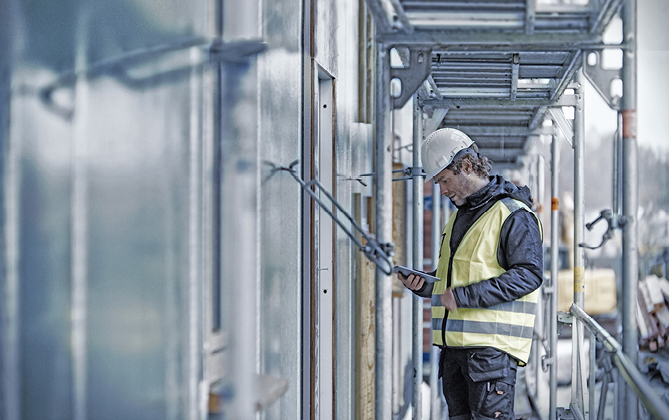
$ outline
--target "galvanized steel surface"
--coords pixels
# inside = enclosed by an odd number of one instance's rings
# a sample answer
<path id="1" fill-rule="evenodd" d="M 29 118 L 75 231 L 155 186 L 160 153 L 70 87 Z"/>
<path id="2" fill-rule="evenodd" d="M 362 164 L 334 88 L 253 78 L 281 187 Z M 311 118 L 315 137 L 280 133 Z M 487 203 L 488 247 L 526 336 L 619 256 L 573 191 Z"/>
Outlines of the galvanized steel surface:
<path id="1" fill-rule="evenodd" d="M 585 180 L 584 176 L 585 162 L 585 124 L 584 120 L 583 81 L 582 73 L 579 72 L 575 81 L 575 90 L 579 103 L 574 112 L 574 136 L 573 140 L 574 160 L 574 229 L 573 242 L 574 261 L 573 274 L 574 278 L 573 289 L 574 304 L 582 309 L 584 304 L 585 283 L 584 279 L 585 267 L 585 253 L 583 248 L 578 245 L 583 243 L 585 224 Z M 588 391 L 585 382 L 586 375 L 584 359 L 584 334 L 583 326 L 577 321 L 572 324 L 572 380 L 571 384 L 572 392 L 571 404 L 582 411 L 585 417 L 589 418 L 587 403 Z"/>
<path id="2" fill-rule="evenodd" d="M 390 127 L 390 79 L 389 74 L 390 58 L 388 49 L 377 46 L 375 95 L 376 109 L 374 122 L 375 160 L 376 236 L 380 243 L 390 242 L 392 238 L 392 182 L 391 178 L 392 162 L 392 145 Z M 392 286 L 390 277 L 377 268 L 376 273 L 375 328 L 376 332 L 375 339 L 375 419 L 390 419 L 392 410 L 392 314 L 391 300 Z"/>
<path id="3" fill-rule="evenodd" d="M 628 0 L 622 7 L 621 12 L 624 42 L 631 47 L 624 50 L 623 59 L 623 96 L 621 104 L 622 122 L 622 204 L 625 223 L 623 227 L 623 272 L 622 290 L 623 302 L 622 306 L 623 348 L 625 353 L 633 364 L 637 364 L 639 336 L 636 313 L 637 309 L 638 281 L 639 277 L 638 246 L 638 187 L 639 177 L 637 148 L 637 58 L 636 53 L 637 21 L 637 0 Z M 627 392 L 625 417 L 630 420 L 638 419 L 638 399 L 628 388 Z"/>
<path id="4" fill-rule="evenodd" d="M 87 415 L 108 414 L 134 418 L 154 418 L 164 412 L 181 418 L 196 401 L 181 400 L 178 396 L 188 394 L 177 385 L 187 365 L 189 331 L 187 294 L 188 242 L 176 239 L 188 236 L 188 140 L 180 134 L 189 132 L 189 110 L 189 83 L 169 84 L 137 94 L 109 80 L 91 81 L 85 103 L 77 102 L 77 106 L 91 106 L 76 138 L 87 147 L 72 149 L 69 123 L 55 117 L 33 98 L 21 98 L 16 101 L 12 147 L 21 147 L 14 164 L 19 166 L 18 195 L 20 212 L 19 277 L 23 286 L 20 293 L 23 362 L 21 366 L 21 381 L 27 386 L 22 394 L 22 415 L 30 417 L 48 411 L 74 417 L 68 401 L 84 402 Z M 78 351 L 70 355 L 67 339 L 70 334 L 69 313 L 74 310 L 83 324 L 74 325 L 79 334 Z M 154 102 L 173 103 L 173 107 L 154 109 Z M 79 273 L 71 286 L 72 269 Z M 166 118 L 173 111 L 182 118 Z M 75 301 L 70 303 L 69 293 L 74 293 Z M 70 226 L 78 226 L 71 237 Z M 45 380 L 45 368 L 51 371 Z"/>
<path id="5" fill-rule="evenodd" d="M 299 193 L 292 181 L 276 179 L 266 189 L 271 192 L 261 206 L 258 136 L 258 73 L 256 68 L 222 69 L 225 85 L 222 90 L 205 91 L 218 66 L 203 67 L 203 50 L 183 44 L 184 40 L 207 37 L 210 33 L 205 2 L 165 3 L 158 10 L 146 2 L 114 2 L 113 10 L 91 6 L 89 24 L 79 25 L 92 42 L 83 46 L 75 102 L 67 100 L 72 84 L 54 85 L 53 101 L 74 111 L 72 122 L 29 94 L 61 78 L 51 70 L 68 72 L 74 57 L 72 30 L 80 20 L 77 5 L 70 4 L 72 13 L 54 13 L 49 20 L 39 19 L 39 4 L 20 10 L 25 26 L 21 43 L 33 46 L 17 56 L 13 84 L 19 88 L 10 105 L 13 110 L 9 165 L 13 168 L 8 190 L 17 215 L 11 249 L 17 249 L 17 288 L 2 304 L 16 298 L 21 322 L 12 323 L 20 334 L 16 347 L 23 353 L 15 380 L 3 367 L 3 380 L 19 391 L 16 402 L 8 417 L 42 418 L 45 412 L 56 418 L 114 417 L 135 418 L 205 418 L 207 389 L 201 386 L 207 377 L 204 352 L 204 317 L 213 315 L 202 307 L 212 282 L 223 281 L 227 297 L 242 292 L 240 311 L 228 312 L 234 305 L 223 305 L 224 320 L 220 327 L 229 330 L 236 316 L 249 320 L 240 326 L 251 333 L 256 329 L 255 312 L 262 306 L 261 317 L 295 327 L 290 333 L 270 325 L 266 340 L 232 339 L 249 360 L 233 360 L 249 374 L 238 374 L 247 381 L 247 413 L 252 413 L 252 382 L 257 360 L 263 360 L 263 370 L 291 380 L 292 401 L 299 401 L 299 328 L 300 286 L 292 281 L 277 289 L 283 265 L 293 278 L 299 263 Z M 269 114 L 284 113 L 284 118 L 263 118 L 285 125 L 264 126 L 269 138 L 282 133 L 293 140 L 301 135 L 300 54 L 276 55 L 267 60 L 267 67 L 287 69 L 276 85 L 292 89 L 294 107 L 286 107 L 286 97 L 271 96 L 275 103 L 262 102 Z M 264 238 L 269 250 L 286 252 L 278 256 L 267 251 L 262 266 L 256 260 L 260 245 L 257 222 L 261 218 L 258 209 L 275 207 L 286 219 L 267 221 Z M 184 46 L 141 56 L 141 60 L 120 61 L 100 74 L 88 70 L 125 54 L 169 44 Z M 222 228 L 224 261 L 219 273 L 209 270 L 220 255 L 212 254 L 212 227 Z M 293 159 L 300 154 L 297 142 L 279 154 L 269 146 L 263 149 L 273 159 Z M 222 196 L 215 191 L 224 191 L 219 224 L 213 224 L 212 201 Z M 223 136 L 223 162 L 215 160 L 215 132 Z M 233 93 L 223 97 L 223 108 L 212 109 L 208 94 Z M 296 417 L 300 411 L 297 406 L 285 406 L 275 418 Z M 296 32 L 290 50 L 299 51 L 302 33 Z M 235 121 L 216 132 L 214 121 Z M 296 354 L 289 364 L 280 360 L 279 354 Z M 265 293 L 255 294 L 260 283 Z"/>
<path id="6" fill-rule="evenodd" d="M 257 372 L 288 381 L 288 389 L 282 397 L 283 403 L 273 403 L 264 410 L 266 419 L 299 418 L 302 411 L 300 404 L 303 397 L 300 370 L 303 366 L 301 338 L 302 334 L 302 317 L 308 315 L 302 312 L 302 300 L 312 298 L 302 294 L 303 288 L 301 281 L 311 282 L 311 274 L 301 272 L 301 260 L 309 257 L 309 248 L 303 251 L 300 238 L 302 210 L 300 188 L 287 172 L 268 177 L 270 167 L 261 162 L 270 162 L 276 165 L 286 165 L 301 157 L 303 121 L 302 112 L 303 89 L 311 90 L 303 76 L 302 69 L 300 5 L 290 3 L 275 11 L 277 19 L 263 22 L 268 51 L 258 57 L 258 68 L 254 101 L 244 111 L 235 116 L 249 129 L 257 128 L 256 155 L 251 162 L 260 165 L 261 183 L 255 189 L 258 208 L 255 215 L 259 224 L 257 253 L 259 259 L 258 272 L 254 273 L 257 267 L 249 267 L 249 280 L 258 277 L 257 313 L 259 318 L 256 349 L 258 353 Z M 232 282 L 232 289 L 246 286 L 243 278 Z M 225 196 L 231 206 L 235 205 L 234 196 Z M 308 160 L 299 165 L 312 165 Z M 302 232 L 309 237 L 311 232 Z"/>
<path id="7" fill-rule="evenodd" d="M 550 271 L 551 275 L 549 284 L 550 292 L 548 301 L 549 317 L 548 329 L 549 351 L 548 355 L 550 364 L 549 368 L 550 372 L 549 381 L 549 420 L 557 420 L 557 343 L 558 337 L 557 322 L 558 300 L 559 248 L 559 192 L 560 138 L 558 134 L 557 127 L 553 125 L 552 128 L 553 133 L 551 137 L 551 221 L 550 253 L 551 257 Z"/>
<path id="8" fill-rule="evenodd" d="M 648 411 L 656 418 L 661 419 L 665 419 L 669 418 L 669 408 L 663 399 L 658 396 L 646 377 L 640 373 L 636 365 L 629 356 L 625 355 L 623 346 L 616 341 L 607 331 L 594 320 L 581 308 L 573 304 L 570 309 L 571 314 L 588 328 L 598 341 L 602 343 L 608 352 L 611 353 L 615 364 L 628 387 L 629 391 L 635 393 L 643 402 Z M 636 416 L 636 406 L 634 412 Z"/>
<path id="9" fill-rule="evenodd" d="M 355 59 L 357 10 L 329 2 L 224 2 L 215 7 L 204 1 L 179 1 L 118 0 L 85 6 L 75 1 L 20 4 L 6 14 L 22 26 L 13 32 L 21 49 L 0 53 L 0 73 L 13 64 L 11 103 L 0 90 L 0 141 L 5 143 L 6 277 L 2 284 L 3 333 L 2 362 L 4 412 L 10 420 L 41 417 L 48 412 L 55 418 L 205 418 L 208 380 L 226 378 L 222 396 L 233 401 L 241 417 L 252 417 L 255 373 L 266 374 L 289 382 L 285 396 L 265 409 L 264 418 L 300 418 L 312 392 L 302 372 L 310 364 L 303 341 L 309 305 L 309 273 L 303 271 L 311 250 L 304 248 L 306 210 L 299 188 L 286 173 L 269 176 L 268 162 L 281 166 L 300 158 L 308 166 L 304 142 L 310 142 L 308 100 L 313 87 L 304 69 L 315 63 L 336 82 L 335 197 L 348 209 L 354 192 L 370 197 L 372 189 L 352 180 L 371 170 L 372 155 L 377 154 L 377 239 L 389 242 L 389 153 L 387 73 L 377 79 L 376 150 L 372 149 L 370 126 L 356 122 L 358 64 Z M 399 22 L 378 22 L 380 51 L 401 37 L 417 47 L 441 36 L 432 54 L 434 97 L 422 100 L 427 108 L 449 107 L 443 125 L 460 127 L 500 167 L 516 165 L 529 137 L 549 106 L 559 99 L 581 62 L 583 48 L 599 46 L 599 33 L 620 1 L 598 2 L 600 10 L 527 2 L 367 1 L 373 13 L 397 12 Z M 333 379 L 336 395 L 353 395 L 353 312 L 351 244 L 340 230 L 335 233 L 336 319 L 336 365 L 347 372 Z M 390 418 L 390 293 L 388 276 L 377 273 L 377 417 Z M 305 51 L 304 21 L 313 10 L 314 51 Z M 344 417 L 353 412 L 353 398 L 336 398 L 334 411 Z M 229 361 L 219 367 L 208 353 L 225 354 Z M 254 61 L 253 57 L 265 47 L 252 40 L 263 37 L 268 50 Z M 11 126 L 8 136 L 4 126 L 11 105 Z M 635 151 L 628 142 L 626 159 L 636 159 Z M 627 202 L 625 212 L 635 211 L 636 202 Z M 218 29 L 226 42 L 213 41 Z"/>
<path id="10" fill-rule="evenodd" d="M 427 349 L 423 349 L 423 298 L 412 294 L 412 344 L 413 380 L 412 420 L 420 420 L 422 415 L 422 400 L 421 385 L 423 381 L 423 354 Z M 413 204 L 412 215 L 412 268 L 423 271 L 423 212 L 423 196 L 424 184 L 422 175 L 415 174 L 412 181 L 412 200 Z M 423 140 L 423 114 L 416 102 L 417 94 L 414 98 L 413 139 L 413 167 L 418 169 L 421 165 L 421 147 Z"/>
<path id="11" fill-rule="evenodd" d="M 16 385 L 19 375 L 19 341 L 17 277 L 15 273 L 16 257 L 15 246 L 8 246 L 16 243 L 16 225 L 15 221 L 17 216 L 16 200 L 7 200 L 12 194 L 8 188 L 3 188 L 0 192 L 0 213 L 5 221 L 5 227 L 0 235 L 0 244 L 6 253 L 6 258 L 0 258 L 0 271 L 5 274 L 0 278 L 0 340 L 0 417 L 10 419 L 19 418 L 19 389 Z M 13 52 L 15 35 L 13 34 L 17 2 L 11 0 L 0 3 L 4 11 L 0 15 L 0 72 L 0 144 L 2 148 L 0 155 L 0 178 L 5 186 L 16 185 L 10 173 L 12 168 L 7 164 L 10 160 L 8 146 L 10 138 L 11 79 L 14 56 Z"/>
<path id="12" fill-rule="evenodd" d="M 450 0 L 428 1 L 402 0 L 397 15 L 406 18 L 411 25 L 411 31 L 382 34 L 378 38 L 387 45 L 408 45 L 432 47 L 432 77 L 439 92 L 446 99 L 478 99 L 481 103 L 441 104 L 428 99 L 423 103 L 431 109 L 445 107 L 449 110 L 441 126 L 457 127 L 469 134 L 500 169 L 518 166 L 530 134 L 516 131 L 521 128 L 531 132 L 539 126 L 548 106 L 562 95 L 568 82 L 580 66 L 583 48 L 597 48 L 601 43 L 599 37 L 619 2 L 612 0 L 599 3 L 589 2 L 582 4 L 556 4 L 552 2 L 502 1 L 468 2 Z M 482 126 L 495 129 L 498 133 L 486 138 L 478 136 L 473 131 Z M 541 99 L 548 100 L 544 105 L 532 101 Z M 500 99 L 499 105 L 495 105 L 490 99 Z M 386 17 L 378 14 L 377 21 Z"/>

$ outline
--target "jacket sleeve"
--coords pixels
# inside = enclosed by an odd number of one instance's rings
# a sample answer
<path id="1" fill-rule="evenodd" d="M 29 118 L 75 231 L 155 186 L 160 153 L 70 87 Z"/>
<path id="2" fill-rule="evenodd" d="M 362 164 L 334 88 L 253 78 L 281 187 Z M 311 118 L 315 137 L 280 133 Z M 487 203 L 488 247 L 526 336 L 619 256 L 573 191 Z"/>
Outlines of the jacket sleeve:
<path id="1" fill-rule="evenodd" d="M 507 271 L 502 275 L 460 288 L 454 288 L 453 291 L 458 307 L 488 307 L 498 304 L 515 300 L 535 290 L 543 283 L 543 247 L 539 223 L 534 215 L 524 210 L 518 210 L 508 217 L 501 229 L 500 242 L 498 249 L 498 261 L 501 267 Z"/>
<path id="2" fill-rule="evenodd" d="M 423 286 L 419 289 L 415 291 L 411 291 L 418 296 L 425 298 L 431 298 L 434 285 L 435 284 L 424 282 Z M 436 270 L 432 272 L 426 273 L 432 276 L 436 276 Z"/>

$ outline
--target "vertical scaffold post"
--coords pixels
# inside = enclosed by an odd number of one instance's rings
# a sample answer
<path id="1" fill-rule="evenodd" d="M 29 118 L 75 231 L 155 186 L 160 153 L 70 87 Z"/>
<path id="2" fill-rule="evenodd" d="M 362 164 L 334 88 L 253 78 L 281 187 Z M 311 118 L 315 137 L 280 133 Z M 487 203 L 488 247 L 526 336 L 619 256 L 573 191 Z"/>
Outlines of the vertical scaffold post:
<path id="1" fill-rule="evenodd" d="M 374 129 L 375 135 L 375 184 L 376 234 L 377 240 L 381 245 L 392 241 L 392 152 L 388 120 L 391 108 L 389 89 L 390 78 L 389 55 L 389 50 L 387 46 L 378 43 L 376 62 L 375 107 Z M 377 266 L 375 280 L 375 357 L 375 419 L 391 419 L 392 405 L 392 310 L 391 305 L 392 285 L 390 277 Z"/>
<path id="2" fill-rule="evenodd" d="M 258 240 L 258 201 L 255 193 L 259 190 L 257 164 L 258 137 L 254 126 L 236 117 L 255 105 L 253 56 L 244 60 L 224 60 L 220 68 L 220 120 L 221 127 L 220 138 L 220 153 L 223 158 L 220 162 L 221 190 L 221 214 L 222 250 L 221 265 L 225 274 L 223 278 L 224 319 L 229 323 L 230 344 L 227 364 L 232 382 L 232 399 L 225 411 L 226 417 L 241 420 L 256 419 L 258 363 L 260 357 L 257 340 L 260 311 L 258 300 L 260 285 L 259 261 L 257 250 Z M 220 26 L 217 31 L 225 39 L 232 42 L 258 38 L 260 34 L 257 6 L 256 2 L 240 2 L 224 1 L 218 4 L 221 9 L 217 11 Z M 231 279 L 247 279 L 243 287 L 237 288 Z M 236 238 L 232 242 L 227 238 Z"/>
<path id="3" fill-rule="evenodd" d="M 549 406 L 550 420 L 556 420 L 557 416 L 557 313 L 558 307 L 557 303 L 559 260 L 559 167 L 560 156 L 558 130 L 553 120 L 551 152 L 551 234 L 551 280 L 550 287 L 552 291 L 549 298 L 549 305 L 551 313 L 549 328 L 550 350 L 549 361 L 550 359 L 550 393 Z"/>
<path id="4" fill-rule="evenodd" d="M 74 97 L 75 111 L 72 122 L 73 130 L 71 155 L 72 161 L 71 177 L 72 185 L 70 198 L 71 202 L 71 271 L 71 331 L 70 342 L 72 350 L 71 357 L 72 366 L 71 370 L 73 385 L 73 408 L 72 419 L 83 420 L 87 417 L 88 385 L 88 308 L 87 304 L 88 300 L 89 222 L 88 202 L 89 198 L 88 155 L 87 131 L 88 127 L 90 103 L 90 86 L 86 70 L 88 63 L 89 34 L 91 19 L 91 8 L 82 3 L 77 16 L 75 65 L 76 77 Z"/>
<path id="5" fill-rule="evenodd" d="M 638 336 L 636 316 L 638 277 L 638 234 L 637 230 L 638 188 L 637 143 L 636 133 L 637 129 L 636 102 L 636 0 L 628 0 L 622 6 L 621 13 L 623 24 L 624 42 L 626 46 L 624 50 L 622 75 L 623 79 L 623 95 L 621 105 L 623 124 L 623 214 L 625 222 L 623 229 L 623 332 L 623 350 L 633 364 L 637 365 Z M 620 416 L 629 420 L 636 420 L 638 416 L 638 399 L 629 387 L 626 394 L 626 413 Z"/>
<path id="6" fill-rule="evenodd" d="M 412 249 L 413 269 L 423 270 L 423 178 L 417 170 L 421 165 L 422 124 L 423 124 L 422 112 L 418 105 L 417 94 L 414 98 L 413 139 L 413 167 L 412 196 L 413 200 L 412 223 Z M 412 293 L 412 349 L 413 371 L 413 403 L 412 420 L 421 420 L 422 406 L 421 387 L 423 372 L 423 302 L 421 297 Z"/>
<path id="7" fill-rule="evenodd" d="M 222 165 L 223 197 L 235 197 L 235 200 L 224 200 L 222 212 L 227 215 L 223 222 L 222 228 L 225 238 L 238 238 L 235 242 L 224 241 L 222 262 L 227 278 L 234 279 L 249 277 L 249 267 L 257 267 L 256 246 L 257 225 L 256 220 L 256 171 L 253 163 L 255 142 L 252 133 L 239 127 L 242 122 L 234 118 L 236 107 L 245 105 L 244 101 L 249 93 L 244 91 L 247 85 L 242 82 L 248 69 L 249 63 L 224 63 L 222 85 L 224 98 L 222 118 L 222 122 L 227 129 L 221 132 L 221 153 L 229 159 L 229 164 Z M 225 284 L 224 295 L 226 312 L 225 319 L 235 321 L 230 323 L 230 356 L 228 360 L 233 386 L 233 398 L 230 404 L 230 418 L 249 420 L 255 418 L 254 392 L 256 388 L 255 375 L 257 357 L 256 338 L 257 313 L 256 309 L 257 277 L 233 293 L 229 292 L 233 286 L 230 282 Z"/>
<path id="8" fill-rule="evenodd" d="M 6 228 L 0 232 L 0 246 L 3 250 L 0 260 L 0 269 L 3 274 L 0 278 L 0 334 L 3 338 L 0 343 L 0 419 L 15 420 L 20 418 L 19 372 L 18 283 L 12 263 L 17 258 L 10 258 L 16 248 L 11 238 L 16 238 L 16 223 L 12 223 L 13 217 L 17 212 L 11 210 L 17 208 L 11 192 L 15 190 L 16 183 L 10 173 L 9 131 L 11 98 L 12 63 L 14 56 L 13 45 L 14 27 L 13 22 L 14 0 L 0 0 L 0 7 L 3 11 L 0 15 L 0 46 L 0 179 L 5 187 L 0 190 L 0 216 L 4 221 Z"/>
<path id="9" fill-rule="evenodd" d="M 532 374 L 536 379 L 533 384 L 531 391 L 532 397 L 537 399 L 541 372 L 541 357 L 540 352 L 542 341 L 545 339 L 547 331 L 547 319 L 546 315 L 550 316 L 550 312 L 547 312 L 545 301 L 543 298 L 538 301 L 541 305 L 535 321 L 535 327 L 537 330 L 537 334 L 534 334 L 531 357 L 533 361 L 533 369 Z M 544 176 L 545 162 L 541 155 L 536 155 L 536 166 L 537 174 L 536 181 L 537 193 L 536 191 L 537 214 L 542 225 L 545 226 L 545 213 L 543 210 L 545 187 L 545 181 Z"/>
<path id="10" fill-rule="evenodd" d="M 431 252 L 432 270 L 436 270 L 438 263 L 440 251 L 441 227 L 442 229 L 441 218 L 441 198 L 439 186 L 433 182 L 432 195 Z M 435 419 L 443 417 L 441 411 L 441 389 L 439 388 L 438 367 L 440 352 L 437 347 L 431 346 L 430 358 L 431 364 L 430 378 L 431 398 L 431 419 Z M 432 332 L 430 332 L 430 343 L 432 340 Z"/>
<path id="11" fill-rule="evenodd" d="M 585 137 L 584 130 L 584 102 L 583 97 L 584 91 L 582 70 L 575 75 L 577 103 L 574 112 L 574 240 L 574 290 L 574 304 L 580 308 L 584 309 L 584 294 L 585 290 L 584 273 L 584 248 L 579 246 L 584 240 L 585 219 L 584 168 Z M 589 410 L 587 400 L 588 391 L 585 382 L 583 350 L 584 342 L 584 330 L 581 322 L 574 320 L 572 328 L 572 403 L 576 403 L 578 407 L 583 410 L 584 418 L 588 419 Z"/>

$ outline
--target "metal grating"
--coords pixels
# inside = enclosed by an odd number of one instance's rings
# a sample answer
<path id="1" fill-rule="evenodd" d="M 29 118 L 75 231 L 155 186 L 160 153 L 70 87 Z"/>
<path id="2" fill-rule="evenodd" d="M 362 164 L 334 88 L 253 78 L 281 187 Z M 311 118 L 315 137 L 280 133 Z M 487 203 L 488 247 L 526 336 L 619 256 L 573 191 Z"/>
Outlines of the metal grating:
<path id="1" fill-rule="evenodd" d="M 492 160 L 504 166 L 514 166 L 523 152 L 530 135 L 536 132 L 549 106 L 559 105 L 565 90 L 582 63 L 584 52 L 601 47 L 601 33 L 620 5 L 621 0 L 535 0 L 367 0 L 371 10 L 394 10 L 396 14 L 378 27 L 392 29 L 379 31 L 376 39 L 388 46 L 411 46 L 432 49 L 431 92 L 422 94 L 420 103 L 425 110 L 448 109 L 441 126 L 458 127 L 471 136 Z M 376 13 L 375 20 L 383 19 L 383 15 Z"/>
<path id="2" fill-rule="evenodd" d="M 571 3 L 537 2 L 537 4 L 523 0 L 478 0 L 474 1 L 434 0 L 404 0 L 399 2 L 403 12 L 413 27 L 425 29 L 430 28 L 451 29 L 479 28 L 484 30 L 497 29 L 513 30 L 524 29 L 529 25 L 533 26 L 532 30 L 539 31 L 584 31 L 590 28 L 593 19 L 596 15 L 595 5 Z"/>

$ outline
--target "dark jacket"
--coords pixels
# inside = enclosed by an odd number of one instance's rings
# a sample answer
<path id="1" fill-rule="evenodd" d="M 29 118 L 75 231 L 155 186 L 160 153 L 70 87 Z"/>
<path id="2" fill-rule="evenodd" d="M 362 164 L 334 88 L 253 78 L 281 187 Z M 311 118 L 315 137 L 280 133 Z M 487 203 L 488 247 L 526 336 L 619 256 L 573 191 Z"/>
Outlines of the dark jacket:
<path id="1" fill-rule="evenodd" d="M 539 225 L 536 217 L 528 211 L 518 210 L 510 215 L 502 226 L 498 251 L 498 263 L 507 271 L 500 276 L 466 286 L 452 289 L 458 307 L 488 307 L 501 303 L 515 300 L 535 290 L 542 284 L 543 274 L 543 247 Z M 532 207 L 532 198 L 529 189 L 525 186 L 520 188 L 500 176 L 490 177 L 490 181 L 485 187 L 468 197 L 463 205 L 459 207 L 453 229 L 450 246 L 452 250 L 456 249 L 467 231 L 477 219 L 497 201 L 503 198 L 508 197 L 519 200 Z M 424 297 L 431 297 L 433 285 L 427 283 L 415 293 Z"/>

